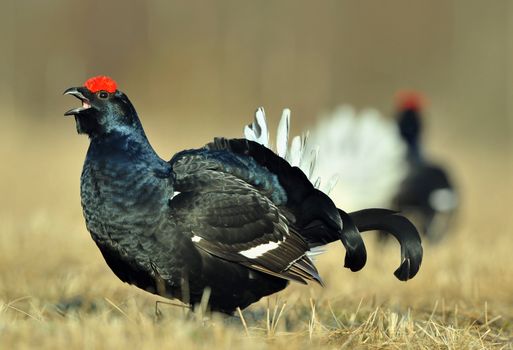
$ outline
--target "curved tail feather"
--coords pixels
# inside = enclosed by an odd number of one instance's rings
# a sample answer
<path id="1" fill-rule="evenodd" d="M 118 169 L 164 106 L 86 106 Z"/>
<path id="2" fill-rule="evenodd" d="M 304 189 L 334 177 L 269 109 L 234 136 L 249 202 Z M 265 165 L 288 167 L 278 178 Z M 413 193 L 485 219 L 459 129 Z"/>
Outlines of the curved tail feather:
<path id="1" fill-rule="evenodd" d="M 420 237 L 418 232 L 414 225 L 406 218 L 398 214 L 394 211 L 386 209 L 366 209 L 350 213 L 349 215 L 360 232 L 375 230 L 382 230 L 387 232 L 394 236 L 400 244 L 401 248 L 401 263 L 398 269 L 395 270 L 394 274 L 400 281 L 406 281 L 414 277 L 417 273 L 421 265 L 423 254 L 423 250 Z"/>
<path id="2" fill-rule="evenodd" d="M 365 266 L 367 259 L 367 254 L 365 245 L 358 229 L 351 216 L 342 210 L 338 209 L 340 215 L 343 223 L 343 230 L 341 234 L 340 239 L 346 250 L 344 266 L 354 272 L 361 270 Z"/>

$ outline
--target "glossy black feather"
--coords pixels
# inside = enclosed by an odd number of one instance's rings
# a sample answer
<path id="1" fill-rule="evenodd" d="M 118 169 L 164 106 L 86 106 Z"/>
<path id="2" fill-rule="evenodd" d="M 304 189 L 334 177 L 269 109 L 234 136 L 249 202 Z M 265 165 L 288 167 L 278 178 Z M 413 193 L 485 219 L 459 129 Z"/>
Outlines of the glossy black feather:
<path id="1" fill-rule="evenodd" d="M 286 287 L 289 280 L 305 283 L 311 281 L 322 282 L 317 270 L 306 254 L 309 249 L 340 239 L 347 249 L 345 265 L 355 271 L 365 265 L 366 251 L 358 231 L 368 222 L 339 211 L 327 196 L 314 188 L 303 173 L 264 147 L 245 140 L 217 139 L 203 148 L 179 152 L 168 162 L 161 159 L 149 144 L 135 110 L 126 96 L 118 91 L 100 99 L 85 88 L 71 88 L 67 92 L 87 101 L 88 108 L 74 109 L 78 130 L 88 134 L 91 140 L 81 176 L 81 200 L 87 227 L 109 266 L 121 280 L 162 296 L 179 299 L 191 306 L 199 303 L 206 289 L 211 290 L 209 304 L 212 310 L 231 313 L 238 307 L 243 308 Z"/>
<path id="2" fill-rule="evenodd" d="M 449 228 L 457 207 L 457 193 L 446 169 L 427 160 L 424 156 L 422 148 L 422 117 L 418 108 L 409 108 L 398 112 L 398 124 L 401 135 L 408 148 L 407 158 L 408 162 L 408 172 L 392 202 L 393 208 L 414 219 L 420 227 L 422 232 L 430 241 L 434 242 L 443 238 Z M 441 198 L 440 193 L 445 194 L 447 198 Z"/>
<path id="3" fill-rule="evenodd" d="M 423 253 L 420 236 L 414 225 L 409 220 L 393 211 L 385 209 L 366 209 L 354 212 L 349 214 L 357 228 L 361 232 L 373 230 L 381 230 L 387 232 L 397 239 L 401 247 L 401 263 L 398 269 L 393 273 L 397 278 L 403 281 L 413 278 L 419 270 L 422 261 Z"/>
<path id="4" fill-rule="evenodd" d="M 296 210 L 299 206 L 289 207 L 289 199 L 277 176 L 248 156 L 225 150 L 202 149 L 180 152 L 169 162 L 164 162 L 154 153 L 141 129 L 128 130 L 122 128 L 92 137 L 81 180 L 81 194 L 86 224 L 109 266 L 122 281 L 136 285 L 148 291 L 194 304 L 200 301 L 205 288 L 211 288 L 211 309 L 231 313 L 238 307 L 244 308 L 264 296 L 283 289 L 289 280 L 305 283 L 310 280 L 322 282 L 317 270 L 306 254 L 310 247 L 306 239 L 300 235 L 301 227 Z M 240 253 L 270 243 L 278 245 L 255 256 L 245 256 Z M 273 163 L 273 159 L 267 159 L 268 165 Z M 195 236 L 202 240 L 193 242 Z"/>
<path id="5" fill-rule="evenodd" d="M 352 223 L 350 218 L 345 215 L 347 222 L 343 222 L 341 215 L 346 214 L 342 211 L 338 210 L 328 196 L 315 188 L 302 171 L 297 167 L 293 167 L 286 161 L 267 148 L 255 142 L 244 139 L 228 139 L 219 138 L 206 146 L 210 149 L 217 150 L 228 150 L 237 154 L 249 156 L 272 173 L 277 175 L 278 181 L 287 193 L 287 205 L 296 215 L 298 222 L 298 226 L 302 228 L 300 234 L 312 247 L 328 244 L 340 239 L 346 249 L 345 266 L 353 271 L 359 271 L 366 263 L 366 250 L 362 239 Z"/>
<path id="6" fill-rule="evenodd" d="M 224 159 L 225 164 L 218 164 L 217 155 L 211 151 L 189 151 L 174 157 L 171 163 L 176 176 L 175 189 L 181 193 L 169 201 L 174 221 L 183 231 L 188 231 L 197 238 L 196 246 L 211 254 L 230 261 L 284 278 L 304 283 L 311 279 L 321 282 L 317 271 L 309 261 L 306 252 L 309 248 L 306 242 L 296 231 L 295 222 L 290 222 L 283 213 L 286 209 L 285 204 L 286 197 L 275 197 L 263 180 L 252 186 L 247 182 L 251 182 L 242 165 L 247 159 Z M 294 273 L 294 265 L 302 262 L 313 267 L 301 275 Z M 277 246 L 259 254 L 251 254 L 251 250 L 268 245 Z M 270 198 L 274 197 L 277 201 L 276 205 Z M 273 183 L 271 174 L 271 179 L 269 184 Z M 246 177 L 247 181 L 240 178 Z M 280 203 L 284 208 L 279 208 Z"/>
<path id="7" fill-rule="evenodd" d="M 351 215 L 339 209 L 340 216 L 344 224 L 343 229 L 343 233 L 341 236 L 341 240 L 346 249 L 345 263 L 344 266 L 350 268 L 353 272 L 361 270 L 365 266 L 367 259 L 367 252 L 362 238 L 360 234 L 360 230 L 355 223 Z"/>
<path id="8" fill-rule="evenodd" d="M 316 269 L 306 256 L 308 245 L 294 230 L 293 225 L 282 213 L 286 208 L 280 209 L 272 201 L 273 196 L 278 202 L 283 194 L 279 188 L 277 197 L 272 194 L 273 176 L 254 186 L 242 178 L 251 175 L 246 164 L 219 160 L 216 155 L 203 161 L 181 162 L 188 156 L 184 153 L 170 164 L 159 160 L 138 143 L 140 139 L 131 135 L 112 134 L 99 140 L 92 140 L 82 177 L 82 199 L 87 226 L 109 266 L 120 279 L 154 293 L 179 299 L 192 304 L 198 303 L 206 287 L 212 289 L 210 305 L 212 309 L 230 313 L 238 307 L 245 307 L 264 296 L 285 288 L 288 279 L 304 283 L 309 280 L 321 281 Z M 276 250 L 252 259 L 241 256 L 239 252 L 269 241 L 282 242 Z M 191 240 L 196 233 L 204 239 L 197 244 Z M 199 150 L 197 154 L 212 156 L 208 150 Z M 234 163 L 241 168 L 234 169 Z"/>

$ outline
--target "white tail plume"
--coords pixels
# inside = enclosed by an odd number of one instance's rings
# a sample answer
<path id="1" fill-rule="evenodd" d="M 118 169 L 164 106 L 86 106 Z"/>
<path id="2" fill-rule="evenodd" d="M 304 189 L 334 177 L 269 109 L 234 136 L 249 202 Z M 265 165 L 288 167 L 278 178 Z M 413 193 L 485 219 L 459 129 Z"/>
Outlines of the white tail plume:
<path id="1" fill-rule="evenodd" d="M 395 123 L 382 117 L 378 111 L 370 109 L 364 110 L 357 114 L 350 106 L 340 106 L 333 114 L 324 115 L 316 127 L 300 136 L 293 137 L 289 149 L 290 109 L 284 109 L 277 131 L 276 148 L 277 154 L 286 159 L 291 165 L 300 167 L 314 185 L 332 198 L 336 204 L 350 211 L 370 207 L 385 207 L 389 205 L 407 171 L 405 156 L 406 149 Z M 259 108 L 255 115 L 255 120 L 252 125 L 246 126 L 245 131 L 246 138 L 260 143 L 265 146 L 272 149 L 269 143 L 269 133 L 263 108 Z"/>

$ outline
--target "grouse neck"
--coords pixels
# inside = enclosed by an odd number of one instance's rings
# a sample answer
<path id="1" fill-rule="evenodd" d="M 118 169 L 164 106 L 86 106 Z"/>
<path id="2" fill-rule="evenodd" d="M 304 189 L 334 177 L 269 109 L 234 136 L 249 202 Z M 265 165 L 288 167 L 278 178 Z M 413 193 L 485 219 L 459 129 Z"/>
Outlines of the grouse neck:
<path id="1" fill-rule="evenodd" d="M 407 109 L 399 112 L 398 125 L 401 136 L 407 146 L 407 157 L 410 162 L 421 162 L 423 158 L 422 155 L 422 148 L 421 144 L 422 132 L 422 122 L 420 112 L 415 109 Z"/>
<path id="2" fill-rule="evenodd" d="M 139 233 L 158 227 L 158 223 L 167 213 L 167 204 L 173 193 L 172 172 L 170 164 L 159 158 L 146 139 L 140 135 L 121 133 L 110 133 L 104 137 L 91 139 L 91 143 L 87 154 L 81 177 L 81 198 L 87 225 L 90 231 L 100 235 L 107 226 L 113 232 L 125 232 L 129 229 L 133 232 Z"/>
<path id="3" fill-rule="evenodd" d="M 418 143 L 413 145 L 409 144 L 408 147 L 408 152 L 407 156 L 410 163 L 422 163 L 424 158 L 423 157 L 420 145 Z"/>
<path id="4" fill-rule="evenodd" d="M 131 130 L 127 128 L 121 128 L 102 135 L 96 136 L 92 138 L 88 152 L 88 157 L 118 156 L 125 155 L 132 160 L 143 160 L 147 162 L 166 163 L 157 154 L 149 142 L 143 130 Z"/>

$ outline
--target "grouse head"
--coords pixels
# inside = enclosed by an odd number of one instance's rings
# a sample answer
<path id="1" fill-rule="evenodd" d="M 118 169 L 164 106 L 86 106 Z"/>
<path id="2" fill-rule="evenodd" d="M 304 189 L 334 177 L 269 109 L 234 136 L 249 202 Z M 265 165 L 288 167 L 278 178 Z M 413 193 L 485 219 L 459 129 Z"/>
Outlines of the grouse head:
<path id="1" fill-rule="evenodd" d="M 416 146 L 421 135 L 422 125 L 421 114 L 425 103 L 425 99 L 423 95 L 414 91 L 399 91 L 396 96 L 398 124 L 401 135 L 409 146 Z"/>
<path id="2" fill-rule="evenodd" d="M 115 81 L 109 77 L 105 76 L 97 76 L 89 79 L 80 87 L 71 87 L 64 92 L 64 95 L 72 95 L 78 98 L 82 102 L 82 106 L 68 111 L 64 115 L 71 115 L 75 116 L 77 130 L 79 134 L 85 133 L 92 138 L 108 134 L 114 131 L 121 132 L 130 132 L 138 130 L 142 131 L 142 127 L 134 107 L 126 95 L 117 89 L 117 85 Z"/>

